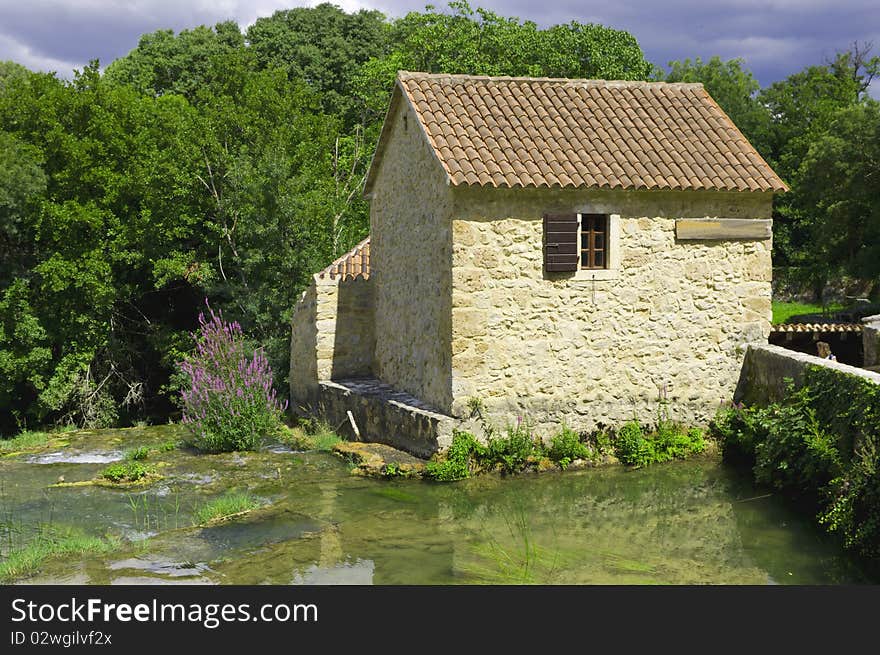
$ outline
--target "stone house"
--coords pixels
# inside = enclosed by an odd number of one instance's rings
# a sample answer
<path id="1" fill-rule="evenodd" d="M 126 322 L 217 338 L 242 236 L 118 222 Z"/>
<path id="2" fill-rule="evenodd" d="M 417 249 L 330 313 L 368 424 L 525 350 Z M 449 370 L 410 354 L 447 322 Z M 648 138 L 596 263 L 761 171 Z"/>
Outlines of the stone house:
<path id="1" fill-rule="evenodd" d="M 371 204 L 371 237 L 318 274 L 295 308 L 292 328 L 291 405 L 319 410 L 357 435 L 427 454 L 448 444 L 452 428 L 469 418 L 474 399 L 480 399 L 484 416 L 501 427 L 523 416 L 546 439 L 563 423 L 580 430 L 621 423 L 635 417 L 650 423 L 663 397 L 672 419 L 705 424 L 720 403 L 733 397 L 746 343 L 768 341 L 771 313 L 771 207 L 774 194 L 788 189 L 700 84 L 467 76 L 400 72 L 365 185 Z"/>

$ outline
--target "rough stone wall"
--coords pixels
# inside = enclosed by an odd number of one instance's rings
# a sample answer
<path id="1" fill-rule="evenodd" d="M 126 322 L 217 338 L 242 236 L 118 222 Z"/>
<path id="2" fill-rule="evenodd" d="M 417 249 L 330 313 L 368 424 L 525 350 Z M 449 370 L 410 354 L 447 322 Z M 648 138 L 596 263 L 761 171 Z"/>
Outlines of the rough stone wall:
<path id="1" fill-rule="evenodd" d="M 373 354 L 375 346 L 373 285 L 371 280 L 359 277 L 352 279 L 313 279 L 294 309 L 292 323 L 290 385 L 292 410 L 300 411 L 315 404 L 318 398 L 318 381 L 372 375 Z"/>
<path id="2" fill-rule="evenodd" d="M 740 377 L 734 397 L 735 402 L 744 402 L 750 405 L 765 405 L 771 402 L 777 402 L 785 398 L 786 379 L 791 379 L 795 386 L 801 386 L 804 373 L 808 366 L 819 366 L 836 371 L 842 374 L 854 375 L 880 385 L 880 373 L 821 358 L 817 356 L 790 350 L 774 345 L 750 344 L 745 355 Z"/>
<path id="3" fill-rule="evenodd" d="M 317 397 L 318 389 L 317 356 L 317 288 L 314 279 L 303 293 L 294 307 L 291 320 L 291 348 L 289 377 L 290 393 L 290 410 L 300 415 L 304 412 L 303 408 L 310 406 Z"/>
<path id="4" fill-rule="evenodd" d="M 462 189 L 456 191 L 453 224 L 452 365 L 453 415 L 465 416 L 468 398 L 480 397 L 493 421 L 502 425 L 521 416 L 531 420 L 545 439 L 563 421 L 577 429 L 593 429 L 598 423 L 619 424 L 635 416 L 644 421 L 657 417 L 659 391 L 665 386 L 671 418 L 694 423 L 706 423 L 720 402 L 731 399 L 738 378 L 746 342 L 766 341 L 770 329 L 771 240 L 676 241 L 675 218 L 770 218 L 772 196 L 765 194 Z M 562 211 L 619 214 L 619 270 L 609 280 L 576 279 L 575 274 L 547 274 L 543 272 L 542 214 Z"/>
<path id="5" fill-rule="evenodd" d="M 431 411 L 417 400 L 374 380 L 320 381 L 320 399 L 322 416 L 346 439 L 384 443 L 423 458 L 428 458 L 439 450 L 445 450 L 451 443 L 453 430 L 458 422 L 448 416 Z M 351 412 L 359 433 L 353 431 L 347 412 Z"/>
<path id="6" fill-rule="evenodd" d="M 443 170 L 432 151 L 416 118 L 405 102 L 398 104 L 395 115 L 389 117 L 392 129 L 374 185 L 371 201 L 371 279 L 376 289 L 376 332 L 375 373 L 382 381 L 419 398 L 441 411 L 448 411 L 451 405 L 450 355 L 451 277 L 451 193 Z"/>

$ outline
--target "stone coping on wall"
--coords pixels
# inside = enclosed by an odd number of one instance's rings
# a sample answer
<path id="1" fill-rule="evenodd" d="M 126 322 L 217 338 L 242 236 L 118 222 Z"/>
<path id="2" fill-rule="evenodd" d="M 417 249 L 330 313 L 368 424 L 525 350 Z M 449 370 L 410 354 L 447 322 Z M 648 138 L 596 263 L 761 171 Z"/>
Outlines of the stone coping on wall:
<path id="1" fill-rule="evenodd" d="M 787 379 L 791 379 L 795 385 L 799 385 L 808 366 L 820 366 L 845 374 L 857 376 L 880 386 L 880 373 L 773 345 L 752 343 L 747 346 L 739 381 L 734 397 L 734 401 L 762 405 L 780 400 L 784 397 Z"/>
<path id="2" fill-rule="evenodd" d="M 375 378 L 362 377 L 348 379 L 319 381 L 319 409 L 338 432 L 349 439 L 387 444 L 422 458 L 427 458 L 437 451 L 447 448 L 451 442 L 453 430 L 459 422 L 454 418 L 439 412 L 434 408 L 408 393 L 398 390 Z"/>

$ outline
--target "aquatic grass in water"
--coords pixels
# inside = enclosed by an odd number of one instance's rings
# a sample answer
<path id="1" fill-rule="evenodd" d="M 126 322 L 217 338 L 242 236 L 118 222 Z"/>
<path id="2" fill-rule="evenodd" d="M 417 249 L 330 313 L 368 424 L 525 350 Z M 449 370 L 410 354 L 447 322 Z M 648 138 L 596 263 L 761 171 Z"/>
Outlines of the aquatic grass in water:
<path id="1" fill-rule="evenodd" d="M 194 336 L 197 340 L 196 353 L 178 365 L 189 386 L 180 392 L 183 408 L 182 423 L 188 427 L 192 435 L 191 444 L 200 450 L 211 452 L 258 449 L 263 438 L 277 433 L 282 425 L 281 420 L 288 401 L 280 401 L 272 384 L 273 375 L 267 359 L 262 349 L 256 349 L 250 357 L 246 351 L 243 331 L 237 322 L 228 323 L 208 306 L 210 319 L 199 313 L 200 333 Z"/>
<path id="2" fill-rule="evenodd" d="M 21 548 L 11 551 L 0 564 L 0 583 L 6 583 L 32 574 L 38 571 L 46 560 L 55 557 L 111 552 L 121 544 L 121 540 L 115 537 L 92 537 L 71 529 L 53 529 L 46 530 L 37 538 Z"/>
<path id="3" fill-rule="evenodd" d="M 246 492 L 230 491 L 224 495 L 209 501 L 195 510 L 193 517 L 193 524 L 199 526 L 250 510 L 255 509 L 261 505 L 260 501 Z"/>
<path id="4" fill-rule="evenodd" d="M 501 540 L 488 533 L 486 541 L 475 545 L 472 550 L 486 564 L 466 566 L 464 570 L 491 584 L 554 584 L 561 573 L 561 560 L 558 548 L 550 550 L 539 545 L 532 530 L 532 518 L 523 499 L 514 495 L 512 504 L 501 512 L 509 537 Z"/>
<path id="5" fill-rule="evenodd" d="M 128 505 L 132 512 L 134 526 L 145 533 L 182 527 L 180 516 L 181 504 L 179 494 L 175 492 L 172 503 L 163 502 L 157 497 L 150 497 L 145 494 L 138 496 L 128 494 L 127 499 Z"/>
<path id="6" fill-rule="evenodd" d="M 147 458 L 150 452 L 150 447 L 142 446 L 137 448 L 130 450 L 125 453 L 125 459 L 129 461 L 133 461 L 142 460 Z"/>
<path id="7" fill-rule="evenodd" d="M 54 431 L 31 431 L 27 430 L 10 439 L 0 439 L 0 454 L 4 453 L 41 447 L 46 445 L 50 440 L 59 436 L 66 432 L 74 431 L 76 427 L 70 426 Z"/>

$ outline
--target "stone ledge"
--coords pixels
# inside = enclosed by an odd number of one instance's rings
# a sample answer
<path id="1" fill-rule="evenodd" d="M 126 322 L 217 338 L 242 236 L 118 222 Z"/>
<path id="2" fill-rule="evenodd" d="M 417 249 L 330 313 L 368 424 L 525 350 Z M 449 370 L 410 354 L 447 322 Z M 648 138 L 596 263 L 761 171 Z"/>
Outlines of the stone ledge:
<path id="1" fill-rule="evenodd" d="M 438 411 L 426 403 L 375 378 L 355 378 L 342 380 L 323 380 L 318 383 L 318 408 L 340 434 L 353 441 L 369 441 L 388 445 L 427 460 L 435 452 L 446 449 L 451 442 L 452 431 L 459 421 Z M 348 412 L 352 415 L 356 429 L 351 423 Z"/>
<path id="2" fill-rule="evenodd" d="M 772 219 L 751 219 L 725 218 L 707 219 L 676 219 L 675 224 L 676 236 L 677 240 L 719 240 L 742 239 L 769 239 L 772 235 Z"/>

